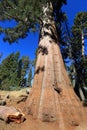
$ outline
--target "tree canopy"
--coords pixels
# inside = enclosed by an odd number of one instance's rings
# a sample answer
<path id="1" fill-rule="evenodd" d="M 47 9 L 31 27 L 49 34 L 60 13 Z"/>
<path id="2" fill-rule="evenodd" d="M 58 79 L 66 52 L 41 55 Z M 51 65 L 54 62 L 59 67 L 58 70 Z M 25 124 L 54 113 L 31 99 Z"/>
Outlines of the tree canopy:
<path id="1" fill-rule="evenodd" d="M 58 9 L 63 5 L 61 4 L 66 4 L 66 0 L 61 0 L 63 1 L 59 0 L 1 0 L 0 3 L 0 19 L 1 21 L 10 20 L 10 21 L 14 19 L 16 24 L 14 25 L 16 26 L 5 28 L 0 27 L 0 31 L 1 33 L 5 33 L 4 40 L 5 41 L 9 41 L 9 43 L 15 42 L 16 41 L 20 38 L 25 38 L 30 31 L 34 31 L 38 29 L 41 24 L 41 17 L 43 12 L 42 11 L 42 7 L 45 6 L 46 3 L 52 2 L 54 8 L 55 5 L 57 5 L 57 9 Z M 56 11 L 55 13 L 57 13 Z"/>

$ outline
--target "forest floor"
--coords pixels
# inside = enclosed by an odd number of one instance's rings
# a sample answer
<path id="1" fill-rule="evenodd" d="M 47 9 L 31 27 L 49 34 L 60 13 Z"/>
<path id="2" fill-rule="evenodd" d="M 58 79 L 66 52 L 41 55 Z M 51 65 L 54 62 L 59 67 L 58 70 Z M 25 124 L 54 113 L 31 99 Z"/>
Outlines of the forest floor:
<path id="1" fill-rule="evenodd" d="M 18 124 L 14 122 L 10 122 L 9 124 L 2 120 L 0 120 L 0 130 L 60 130 L 62 129 L 58 128 L 58 122 L 43 122 L 39 120 L 33 119 L 32 116 L 28 115 L 25 115 L 26 120 L 22 123 L 20 124 Z M 20 108 L 22 110 L 25 105 L 25 101 L 24 100 L 18 103 L 16 102 L 20 101 L 20 96 L 23 95 L 21 96 L 25 95 L 27 98 L 28 94 L 26 94 L 26 89 L 22 89 L 24 90 L 16 91 L 10 91 L 12 92 L 6 91 L 0 91 L 0 97 L 4 97 L 8 94 L 9 95 L 9 99 L 7 99 L 7 106 L 13 106 L 17 108 Z M 66 130 L 87 130 L 87 120 L 83 121 L 82 120 L 80 124 L 78 125 L 80 126 L 73 126 Z M 87 107 L 83 108 L 86 109 L 87 109 Z M 31 87 L 29 90 L 30 92 Z M 87 112 L 86 115 L 87 117 Z"/>

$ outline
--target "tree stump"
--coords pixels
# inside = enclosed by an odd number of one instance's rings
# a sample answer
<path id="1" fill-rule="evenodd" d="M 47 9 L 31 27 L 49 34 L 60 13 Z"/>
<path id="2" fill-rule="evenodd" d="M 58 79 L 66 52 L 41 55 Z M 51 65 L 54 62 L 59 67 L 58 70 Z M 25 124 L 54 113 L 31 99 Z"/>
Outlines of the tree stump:
<path id="1" fill-rule="evenodd" d="M 4 106 L 0 106 L 0 119 L 1 119 L 8 123 L 8 122 L 12 122 L 21 123 L 25 120 L 25 117 L 23 113 L 19 110 L 13 107 Z"/>

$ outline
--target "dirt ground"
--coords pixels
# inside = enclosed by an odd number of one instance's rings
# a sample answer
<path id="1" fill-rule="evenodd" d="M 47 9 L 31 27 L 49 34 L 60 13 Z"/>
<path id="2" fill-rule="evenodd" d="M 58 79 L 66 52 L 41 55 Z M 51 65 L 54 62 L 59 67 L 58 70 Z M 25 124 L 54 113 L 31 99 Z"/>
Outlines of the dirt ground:
<path id="1" fill-rule="evenodd" d="M 59 125 L 58 123 L 59 122 L 43 122 L 39 120 L 33 119 L 32 116 L 28 115 L 25 115 L 26 120 L 23 123 L 19 124 L 12 122 L 9 123 L 9 124 L 1 120 L 0 121 L 0 130 L 62 130 L 64 129 L 61 129 L 61 126 L 62 124 Z M 13 106 L 17 108 L 20 108 L 22 110 L 25 104 L 25 102 L 26 98 L 25 100 L 21 100 L 23 97 L 24 95 L 24 98 L 28 96 L 28 94 L 26 94 L 26 89 L 22 89 L 24 90 L 10 92 L 8 91 L 0 91 L 0 94 L 1 98 L 6 97 L 4 96 L 9 95 L 9 97 L 6 102 L 7 102 L 7 106 Z M 87 130 L 87 121 L 85 120 L 86 121 L 81 121 L 81 123 L 77 126 L 72 126 L 69 128 L 65 130 Z M 83 108 L 86 109 L 87 109 L 87 107 Z M 60 126 L 60 129 L 59 127 L 58 126 Z"/>

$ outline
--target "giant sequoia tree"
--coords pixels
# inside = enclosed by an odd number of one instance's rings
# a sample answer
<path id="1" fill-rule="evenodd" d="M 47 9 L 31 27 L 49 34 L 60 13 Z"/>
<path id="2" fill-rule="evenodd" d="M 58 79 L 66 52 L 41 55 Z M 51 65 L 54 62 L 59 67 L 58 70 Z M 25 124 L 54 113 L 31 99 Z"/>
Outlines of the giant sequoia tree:
<path id="1" fill-rule="evenodd" d="M 26 106 L 27 113 L 32 114 L 33 117 L 36 118 L 40 119 L 44 121 L 53 121 L 57 120 L 59 125 L 59 128 L 62 130 L 66 129 L 70 125 L 68 124 L 77 125 L 79 124 L 75 122 L 77 122 L 83 117 L 84 113 L 80 103 L 74 92 L 63 63 L 62 57 L 60 51 L 57 33 L 53 15 L 53 6 L 54 8 L 56 3 L 59 11 L 62 5 L 62 4 L 66 2 L 65 0 L 35 0 L 2 0 L 4 1 L 0 1 L 0 9 L 1 7 L 0 15 L 0 19 L 3 20 L 9 20 L 14 19 L 17 23 L 15 27 L 11 28 L 6 28 L 8 29 L 1 28 L 0 31 L 5 33 L 6 34 L 4 40 L 8 40 L 10 43 L 20 38 L 22 38 L 26 37 L 27 33 L 33 29 L 37 28 L 40 24 L 40 36 L 39 40 L 38 53 L 36 67 L 35 71 L 34 80 L 32 91 L 27 101 Z"/>

